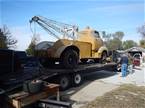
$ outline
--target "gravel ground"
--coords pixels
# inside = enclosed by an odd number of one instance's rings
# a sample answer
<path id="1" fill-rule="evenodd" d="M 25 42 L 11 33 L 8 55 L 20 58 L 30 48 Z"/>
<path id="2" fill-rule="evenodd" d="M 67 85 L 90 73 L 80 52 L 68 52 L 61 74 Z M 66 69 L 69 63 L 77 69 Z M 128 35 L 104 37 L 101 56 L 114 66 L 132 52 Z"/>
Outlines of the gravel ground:
<path id="1" fill-rule="evenodd" d="M 93 101 L 86 105 L 81 107 L 82 108 L 145 108 L 145 87 L 143 87 L 132 85 L 123 85 L 121 86 L 115 90 L 112 91 L 100 97 L 98 97 Z"/>

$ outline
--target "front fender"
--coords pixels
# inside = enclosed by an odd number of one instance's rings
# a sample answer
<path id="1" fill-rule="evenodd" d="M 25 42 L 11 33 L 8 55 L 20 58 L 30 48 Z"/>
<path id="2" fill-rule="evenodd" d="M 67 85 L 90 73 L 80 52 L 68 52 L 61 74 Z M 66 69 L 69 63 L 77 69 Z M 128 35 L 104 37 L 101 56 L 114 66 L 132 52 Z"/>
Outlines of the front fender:
<path id="1" fill-rule="evenodd" d="M 107 47 L 103 46 L 99 48 L 98 53 L 103 53 L 101 52 L 106 51 L 108 55 L 108 51 Z"/>
<path id="2" fill-rule="evenodd" d="M 67 46 L 62 46 L 59 48 L 57 50 L 54 56 L 56 57 L 54 58 L 60 58 L 60 57 L 62 53 L 69 45 Z"/>

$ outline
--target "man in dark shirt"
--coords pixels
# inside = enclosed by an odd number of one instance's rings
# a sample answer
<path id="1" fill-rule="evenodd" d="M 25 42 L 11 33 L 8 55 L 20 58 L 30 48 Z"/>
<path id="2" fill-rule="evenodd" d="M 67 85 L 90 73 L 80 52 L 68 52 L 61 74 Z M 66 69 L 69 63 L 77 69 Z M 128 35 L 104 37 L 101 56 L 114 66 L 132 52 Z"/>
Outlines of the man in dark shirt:
<path id="1" fill-rule="evenodd" d="M 125 77 L 127 74 L 128 61 L 128 56 L 124 54 L 123 55 L 121 58 L 121 67 L 122 77 Z"/>

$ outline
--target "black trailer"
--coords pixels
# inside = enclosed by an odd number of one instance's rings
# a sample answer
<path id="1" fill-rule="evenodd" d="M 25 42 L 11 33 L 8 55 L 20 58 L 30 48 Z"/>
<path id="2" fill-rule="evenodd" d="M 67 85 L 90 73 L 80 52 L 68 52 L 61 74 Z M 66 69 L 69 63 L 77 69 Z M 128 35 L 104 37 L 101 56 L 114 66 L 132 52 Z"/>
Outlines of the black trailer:
<path id="1" fill-rule="evenodd" d="M 10 90 L 18 85 L 18 86 L 22 86 L 23 82 L 27 81 L 28 80 L 38 79 L 43 80 L 48 82 L 60 84 L 60 89 L 63 90 L 67 89 L 72 86 L 79 86 L 83 81 L 83 76 L 88 73 L 95 72 L 101 70 L 106 70 L 104 69 L 110 70 L 108 69 L 114 70 L 116 69 L 116 65 L 115 63 L 101 64 L 87 63 L 89 64 L 79 64 L 78 68 L 72 69 L 64 69 L 58 66 L 57 65 L 50 68 L 44 68 L 40 66 L 39 67 L 35 66 L 36 67 L 31 67 L 31 64 L 30 67 L 24 67 L 23 71 L 19 72 L 11 73 L 5 74 L 7 75 L 0 76 L 0 88 L 4 88 L 8 90 Z"/>
<path id="2" fill-rule="evenodd" d="M 0 87 L 3 92 L 4 89 L 4 93 L 0 95 L 1 102 L 3 99 L 3 95 L 11 92 L 17 90 L 22 89 L 24 82 L 28 80 L 32 80 L 39 79 L 47 82 L 51 82 L 59 84 L 61 90 L 65 90 L 72 86 L 79 86 L 83 81 L 83 77 L 84 75 L 89 73 L 94 72 L 101 70 L 115 70 L 116 66 L 116 64 L 114 63 L 109 63 L 107 64 L 79 64 L 78 68 L 74 69 L 65 69 L 61 68 L 58 66 L 57 65 L 50 68 L 44 68 L 40 66 L 38 67 L 30 67 L 33 65 L 28 65 L 28 67 L 24 67 L 24 70 L 20 72 L 8 73 L 0 76 Z M 48 104 L 50 104 L 50 101 L 40 100 L 39 103 Z M 58 103 L 64 106 L 68 106 L 68 108 L 70 108 L 70 104 L 62 103 Z M 52 102 L 52 104 L 55 104 L 57 102 Z"/>
<path id="3" fill-rule="evenodd" d="M 15 71 L 14 70 L 14 54 L 13 50 L 1 49 L 0 50 L 0 75 L 5 74 L 11 72 Z"/>
<path id="4" fill-rule="evenodd" d="M 21 69 L 22 67 L 22 63 L 23 65 L 27 57 L 26 53 L 23 51 L 17 51 L 6 49 L 0 49 L 0 75 L 11 73 L 15 72 Z"/>
<path id="5" fill-rule="evenodd" d="M 57 67 L 59 68 L 54 67 L 56 68 L 51 67 L 53 68 L 47 68 L 43 69 L 43 73 L 44 72 L 39 78 L 40 79 L 50 82 L 59 84 L 61 90 L 65 90 L 72 86 L 79 86 L 83 81 L 84 75 L 89 73 L 98 71 L 102 70 L 106 70 L 115 71 L 116 69 L 116 63 L 101 64 L 95 63 L 97 64 L 91 63 L 87 63 L 89 64 L 79 64 L 78 68 L 72 69 L 64 69 Z"/>

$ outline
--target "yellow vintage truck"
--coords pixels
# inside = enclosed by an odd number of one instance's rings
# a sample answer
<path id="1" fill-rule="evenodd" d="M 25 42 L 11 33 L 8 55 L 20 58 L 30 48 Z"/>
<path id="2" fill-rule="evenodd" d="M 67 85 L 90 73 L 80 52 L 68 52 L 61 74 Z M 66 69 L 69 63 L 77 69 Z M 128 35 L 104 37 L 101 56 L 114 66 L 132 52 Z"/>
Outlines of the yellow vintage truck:
<path id="1" fill-rule="evenodd" d="M 105 60 L 108 54 L 108 50 L 104 45 L 102 40 L 100 37 L 99 32 L 95 30 L 88 27 L 81 31 L 78 31 L 75 26 L 71 26 L 63 23 L 59 23 L 55 21 L 51 20 L 38 16 L 34 16 L 31 20 L 31 22 L 35 21 L 36 22 L 46 30 L 50 33 L 49 34 L 53 35 L 56 37 L 52 31 L 51 33 L 49 28 L 55 29 L 54 30 L 62 33 L 63 36 L 64 34 L 63 38 L 60 39 L 60 38 L 55 42 L 47 41 L 43 41 L 37 44 L 35 48 L 35 54 L 36 56 L 41 58 L 41 63 L 45 66 L 51 65 L 57 61 L 61 64 L 66 68 L 76 68 L 78 64 L 80 61 L 84 63 L 88 61 L 88 59 L 92 59 L 96 62 L 99 60 Z M 70 37 L 74 37 L 75 34 L 75 39 L 70 39 Z M 68 38 L 65 37 L 67 36 Z M 58 28 L 59 26 L 59 30 Z"/>

